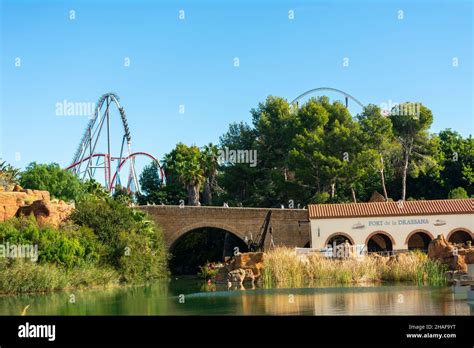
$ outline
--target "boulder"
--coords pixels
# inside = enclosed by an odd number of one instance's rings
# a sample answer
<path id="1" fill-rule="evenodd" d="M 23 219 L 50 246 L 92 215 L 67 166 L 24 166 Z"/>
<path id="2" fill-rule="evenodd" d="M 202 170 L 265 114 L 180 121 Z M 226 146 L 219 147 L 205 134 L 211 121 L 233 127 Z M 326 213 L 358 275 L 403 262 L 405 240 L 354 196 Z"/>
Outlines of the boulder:
<path id="1" fill-rule="evenodd" d="M 467 248 L 462 245 L 454 245 L 450 243 L 445 239 L 444 235 L 441 234 L 435 239 L 431 241 L 428 247 L 428 257 L 431 259 L 437 260 L 443 264 L 447 265 L 451 271 L 456 271 L 467 272 L 467 264 L 473 263 L 474 259 L 474 248 L 470 247 Z"/>
<path id="2" fill-rule="evenodd" d="M 255 282 L 260 280 L 263 268 L 264 252 L 250 252 L 248 253 L 242 253 L 224 263 L 223 267 L 220 268 L 215 278 L 216 283 L 230 282 L 241 285 L 245 282 L 249 282 L 255 286 Z"/>
<path id="3" fill-rule="evenodd" d="M 467 253 L 464 255 L 465 263 L 468 264 L 474 264 L 474 248 L 470 248 L 472 249 Z"/>
<path id="4" fill-rule="evenodd" d="M 444 255 L 447 250 L 449 246 L 449 244 L 445 238 L 443 234 L 439 235 L 438 235 L 436 239 L 432 240 L 429 244 L 428 249 L 428 257 L 432 259 L 439 259 Z"/>

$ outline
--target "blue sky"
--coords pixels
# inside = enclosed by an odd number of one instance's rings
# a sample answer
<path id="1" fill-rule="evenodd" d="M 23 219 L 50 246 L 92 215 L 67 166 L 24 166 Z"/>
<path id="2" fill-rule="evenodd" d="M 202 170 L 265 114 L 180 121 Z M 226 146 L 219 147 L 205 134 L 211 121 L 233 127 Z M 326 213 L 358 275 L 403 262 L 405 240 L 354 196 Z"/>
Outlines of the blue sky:
<path id="1" fill-rule="evenodd" d="M 466 136 L 472 134 L 474 114 L 473 105 L 473 5 L 471 1 L 213 1 L 36 1 L 0 0 L 1 42 L 0 157 L 18 167 L 24 167 L 30 162 L 56 162 L 63 166 L 69 164 L 88 120 L 86 116 L 58 116 L 55 112 L 57 102 L 95 102 L 104 92 L 113 91 L 119 95 L 128 117 L 135 151 L 146 151 L 160 158 L 179 142 L 201 145 L 218 140 L 232 122 L 251 121 L 249 110 L 271 94 L 291 99 L 311 88 L 326 86 L 344 90 L 363 102 L 377 104 L 406 101 L 420 101 L 434 111 L 433 132 L 451 127 Z M 179 10 L 185 10 L 185 20 L 179 20 Z M 344 57 L 349 58 L 349 67 L 342 66 Z M 179 105 L 185 105 L 185 114 L 179 114 Z M 240 67 L 233 67 L 236 56 L 240 62 Z M 127 56 L 130 60 L 130 67 L 123 66 Z M 21 58 L 21 67 L 15 66 L 16 58 Z M 290 10 L 294 11 L 294 19 L 287 18 Z M 71 9 L 75 12 L 75 20 L 69 18 Z M 453 58 L 457 58 L 459 65 L 453 68 Z M 329 97 L 339 99 L 339 95 L 328 93 Z M 402 9 L 403 19 L 398 18 Z"/>

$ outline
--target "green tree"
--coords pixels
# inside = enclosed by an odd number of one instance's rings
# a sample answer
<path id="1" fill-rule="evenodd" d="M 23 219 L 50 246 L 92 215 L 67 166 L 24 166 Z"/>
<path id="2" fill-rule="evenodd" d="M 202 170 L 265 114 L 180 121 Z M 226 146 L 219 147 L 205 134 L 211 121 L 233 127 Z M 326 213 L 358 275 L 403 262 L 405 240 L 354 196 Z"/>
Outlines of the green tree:
<path id="1" fill-rule="evenodd" d="M 438 135 L 440 142 L 440 151 L 442 152 L 443 168 L 441 172 L 442 183 L 443 183 L 446 193 L 458 187 L 466 188 L 468 195 L 474 195 L 474 139 L 470 136 L 464 139 L 460 134 L 450 129 L 447 129 L 440 132 Z"/>
<path id="2" fill-rule="evenodd" d="M 298 130 L 298 117 L 292 106 L 283 98 L 279 97 L 269 96 L 264 103 L 260 103 L 257 108 L 251 110 L 255 131 L 257 135 L 256 142 L 256 147 L 258 155 L 259 177 L 255 182 L 262 200 L 262 205 L 271 206 L 279 206 L 289 200 L 295 200 L 299 186 L 294 183 L 294 174 L 290 169 L 290 152 L 293 140 Z"/>
<path id="3" fill-rule="evenodd" d="M 207 144 L 209 145 L 205 145 L 201 151 L 201 165 L 203 169 L 204 180 L 203 199 L 203 205 L 211 205 L 213 197 L 212 196 L 212 192 L 216 189 L 217 183 L 216 178 L 218 170 L 218 159 L 219 151 L 217 147 L 211 143 Z"/>
<path id="4" fill-rule="evenodd" d="M 31 189 L 46 190 L 50 192 L 53 197 L 69 201 L 72 200 L 79 200 L 85 193 L 85 186 L 74 174 L 68 171 L 61 169 L 59 165 L 55 163 L 47 164 L 38 164 L 34 162 L 28 165 L 24 171 L 20 174 L 20 185 L 26 188 Z"/>
<path id="5" fill-rule="evenodd" d="M 435 152 L 436 142 L 429 134 L 428 132 L 433 120 L 432 111 L 419 103 L 419 112 L 414 112 L 415 108 L 413 107 L 414 103 L 408 102 L 400 104 L 393 109 L 390 116 L 396 140 L 402 148 L 402 155 L 398 163 L 402 178 L 401 196 L 401 200 L 405 200 L 407 193 L 407 176 L 410 174 L 413 178 L 433 167 L 438 166 L 433 156 Z"/>
<path id="6" fill-rule="evenodd" d="M 136 198 L 140 204 L 177 204 L 177 202 L 185 196 L 180 184 L 176 185 L 175 173 L 172 173 L 171 168 L 164 168 L 166 175 L 166 186 L 162 181 L 160 168 L 158 162 L 152 162 L 152 163 L 144 167 L 139 179 L 142 193 Z"/>
<path id="7" fill-rule="evenodd" d="M 114 200 L 118 201 L 126 205 L 127 205 L 133 202 L 133 195 L 127 188 L 120 186 L 122 185 L 117 185 L 115 188 L 112 196 Z"/>
<path id="8" fill-rule="evenodd" d="M 387 160 L 393 152 L 393 149 L 396 145 L 394 141 L 394 136 L 392 128 L 392 124 L 389 118 L 382 115 L 381 110 L 377 105 L 369 104 L 357 118 L 361 127 L 362 142 L 366 145 L 367 150 L 374 150 L 372 156 L 374 160 L 371 165 L 379 172 L 380 178 L 380 184 L 385 200 L 388 200 L 388 194 L 386 184 L 386 168 Z"/>
<path id="9" fill-rule="evenodd" d="M 221 197 L 222 200 L 233 205 L 258 206 L 262 205 L 265 198 L 259 193 L 262 186 L 262 178 L 266 178 L 266 175 L 259 164 L 252 166 L 246 163 L 222 163 L 220 167 L 217 179 L 224 192 Z M 251 151 L 257 150 L 257 134 L 256 130 L 247 124 L 242 123 L 231 123 L 226 133 L 219 138 L 219 146 L 223 151 L 227 150 L 247 149 Z"/>
<path id="10" fill-rule="evenodd" d="M 460 187 L 454 189 L 449 192 L 449 199 L 460 199 L 469 198 L 467 192 L 464 188 Z"/>
<path id="11" fill-rule="evenodd" d="M 178 143 L 175 148 L 168 154 L 165 157 L 166 168 L 171 169 L 177 176 L 186 189 L 188 194 L 188 204 L 193 206 L 200 205 L 199 200 L 199 195 L 200 189 L 205 180 L 203 167 L 202 166 L 202 158 L 200 150 L 197 146 L 188 146 L 182 143 Z"/>
<path id="12" fill-rule="evenodd" d="M 352 118 L 347 108 L 339 102 L 330 103 L 328 97 L 321 97 L 317 99 L 311 98 L 297 111 L 299 130 L 292 143 L 290 154 L 296 177 L 304 186 L 310 189 L 314 196 L 311 200 L 320 199 L 323 192 L 328 192 L 331 201 L 345 201 L 351 198 L 356 201 L 356 189 L 358 180 L 363 176 L 365 164 L 368 160 L 360 139 L 361 128 Z"/>

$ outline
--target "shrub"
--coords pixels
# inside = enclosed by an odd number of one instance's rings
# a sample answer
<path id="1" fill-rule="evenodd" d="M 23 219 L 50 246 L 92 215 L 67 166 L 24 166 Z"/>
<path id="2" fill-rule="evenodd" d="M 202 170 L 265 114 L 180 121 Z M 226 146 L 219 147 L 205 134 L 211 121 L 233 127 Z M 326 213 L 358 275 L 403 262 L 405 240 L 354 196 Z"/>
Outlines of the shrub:
<path id="1" fill-rule="evenodd" d="M 200 271 L 199 271 L 198 275 L 200 278 L 208 280 L 209 279 L 214 279 L 217 275 L 219 271 L 219 269 L 215 263 L 211 262 L 207 262 L 204 266 L 199 266 Z"/>
<path id="2" fill-rule="evenodd" d="M 466 190 L 462 187 L 457 187 L 449 192 L 448 198 L 451 199 L 460 199 L 469 198 Z"/>
<path id="3" fill-rule="evenodd" d="M 45 264 L 41 265 L 27 260 L 15 259 L 0 259 L 0 292 L 5 293 L 45 292 L 62 289 L 67 286 L 67 278 L 64 271 L 52 264 Z"/>
<path id="4" fill-rule="evenodd" d="M 86 263 L 79 267 L 74 268 L 67 271 L 67 277 L 68 281 L 67 286 L 69 288 L 87 288 L 97 286 L 104 286 L 102 287 L 117 285 L 119 282 L 120 276 L 116 270 L 111 267 L 103 267 L 105 266 L 98 267 L 93 264 Z"/>
<path id="5" fill-rule="evenodd" d="M 76 209 L 71 216 L 72 221 L 81 226 L 87 226 L 93 230 L 99 241 L 105 246 L 104 261 L 114 267 L 120 273 L 122 281 L 131 282 L 141 282 L 164 277 L 167 273 L 167 254 L 162 232 L 147 216 L 144 212 L 129 208 L 123 202 L 108 198 L 103 199 L 95 197 L 91 197 L 81 201 L 76 205 Z"/>
<path id="6" fill-rule="evenodd" d="M 39 227 L 33 217 L 22 217 L 18 218 L 14 218 L 0 224 L 0 242 L 21 245 L 27 244 L 38 245 L 38 260 L 42 263 L 54 263 L 67 268 L 71 268 L 82 264 L 85 262 L 93 262 L 99 260 L 99 251 L 101 247 L 97 241 L 95 236 L 90 229 L 83 227 L 76 226 L 74 230 L 70 225 L 68 230 L 59 230 L 49 226 Z"/>
<path id="7" fill-rule="evenodd" d="M 82 200 L 76 204 L 76 208 L 71 215 L 71 220 L 75 223 L 81 226 L 87 226 L 91 228 L 101 242 L 112 247 L 117 244 L 119 233 L 123 231 L 131 231 L 134 227 L 134 221 L 130 209 L 126 206 L 110 199 L 102 199 L 92 196 L 87 199 Z"/>

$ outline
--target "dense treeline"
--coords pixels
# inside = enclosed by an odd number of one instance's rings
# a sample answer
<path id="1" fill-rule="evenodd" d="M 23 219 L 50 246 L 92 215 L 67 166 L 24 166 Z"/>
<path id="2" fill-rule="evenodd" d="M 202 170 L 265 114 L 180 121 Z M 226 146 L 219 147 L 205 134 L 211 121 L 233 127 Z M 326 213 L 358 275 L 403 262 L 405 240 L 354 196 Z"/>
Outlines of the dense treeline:
<path id="1" fill-rule="evenodd" d="M 433 117 L 431 110 L 419 103 L 404 103 L 395 107 L 388 115 L 375 105 L 369 105 L 359 114 L 353 117 L 341 102 L 330 102 L 327 97 L 313 98 L 299 106 L 290 105 L 285 99 L 271 96 L 252 111 L 252 124 L 234 123 L 220 139 L 219 145 L 210 144 L 202 148 L 179 143 L 164 159 L 163 164 L 167 178 L 167 186 L 160 185 L 157 165 L 153 164 L 145 168 L 140 177 L 143 194 L 138 198 L 140 203 L 177 204 L 181 201 L 191 205 L 220 205 L 273 207 L 286 206 L 303 207 L 309 203 L 348 202 L 368 201 L 373 192 L 378 191 L 388 200 L 461 198 L 474 195 L 474 142 L 471 136 L 464 138 L 454 130 L 447 129 L 435 134 L 429 132 Z"/>

